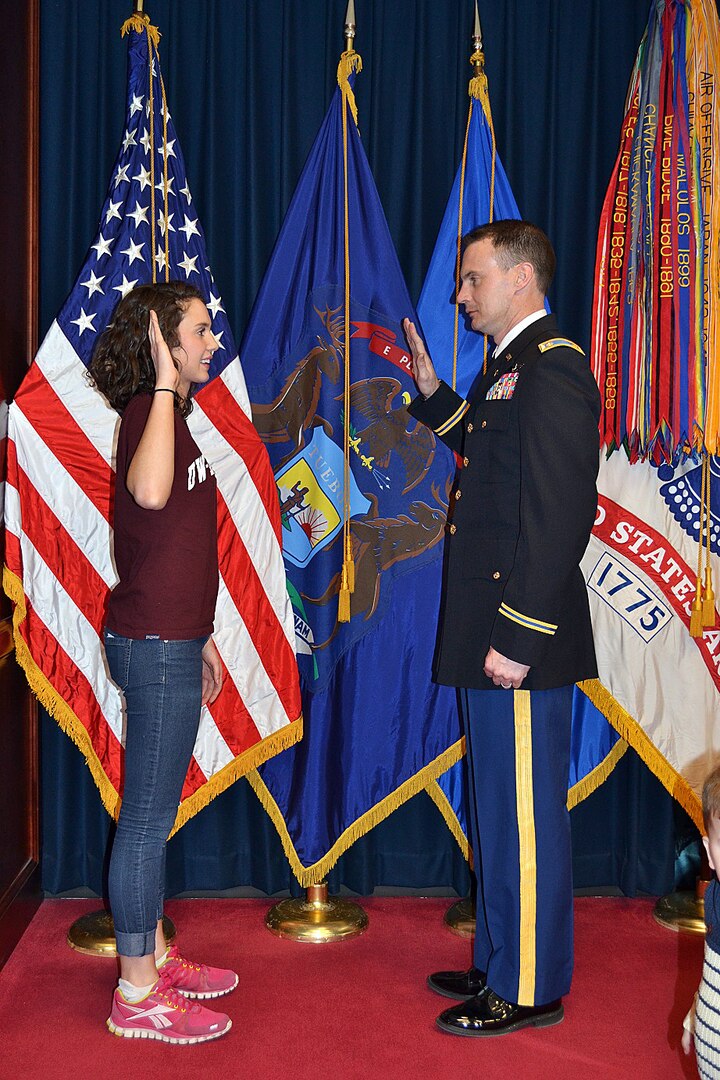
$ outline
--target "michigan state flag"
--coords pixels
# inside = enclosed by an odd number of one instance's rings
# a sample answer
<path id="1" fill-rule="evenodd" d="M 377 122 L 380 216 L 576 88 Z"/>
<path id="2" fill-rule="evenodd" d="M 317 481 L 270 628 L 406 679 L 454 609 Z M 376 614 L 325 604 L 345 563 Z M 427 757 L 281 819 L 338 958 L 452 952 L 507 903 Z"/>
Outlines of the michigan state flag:
<path id="1" fill-rule="evenodd" d="M 294 616 L 304 715 L 304 740 L 249 779 L 278 827 L 292 868 L 302 885 L 318 881 L 353 841 L 460 757 L 460 737 L 454 691 L 431 684 L 431 670 L 440 596 L 442 546 L 453 460 L 431 431 L 413 420 L 405 408 L 416 392 L 401 324 L 403 317 L 415 317 L 356 123 L 351 68 L 359 68 L 359 56 L 344 53 L 338 72 L 339 86 L 310 153 L 274 249 L 240 350 L 257 429 L 271 456 L 281 513 L 284 557 Z M 355 578 L 348 622 L 338 618 L 344 547 L 352 551 Z"/>

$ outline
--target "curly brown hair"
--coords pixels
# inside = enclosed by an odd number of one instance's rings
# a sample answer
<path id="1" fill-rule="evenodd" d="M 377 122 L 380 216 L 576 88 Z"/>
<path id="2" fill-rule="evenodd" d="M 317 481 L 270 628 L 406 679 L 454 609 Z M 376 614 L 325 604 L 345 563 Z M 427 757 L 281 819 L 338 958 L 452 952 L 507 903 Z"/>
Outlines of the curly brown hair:
<path id="1" fill-rule="evenodd" d="M 136 287 L 120 300 L 113 313 L 112 319 L 98 340 L 89 369 L 90 380 L 107 399 L 113 408 L 122 413 L 133 396 L 142 392 L 152 392 L 156 382 L 156 372 L 152 358 L 148 334 L 150 309 L 156 311 L 161 332 L 170 350 L 179 346 L 177 328 L 192 300 L 199 299 L 205 304 L 205 298 L 196 287 L 180 280 L 165 283 L 149 284 Z M 175 394 L 175 407 L 186 417 L 192 409 L 192 401 Z"/>

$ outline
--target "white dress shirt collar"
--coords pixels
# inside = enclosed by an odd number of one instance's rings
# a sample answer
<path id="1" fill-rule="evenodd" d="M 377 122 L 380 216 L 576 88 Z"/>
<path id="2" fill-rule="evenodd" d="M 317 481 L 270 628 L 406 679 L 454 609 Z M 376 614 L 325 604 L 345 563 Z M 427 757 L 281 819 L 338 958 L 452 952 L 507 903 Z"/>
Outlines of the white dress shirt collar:
<path id="1" fill-rule="evenodd" d="M 530 314 L 513 326 L 509 333 L 497 344 L 493 354 L 494 360 L 520 333 L 534 322 L 548 314 L 544 307 L 535 311 Z"/>

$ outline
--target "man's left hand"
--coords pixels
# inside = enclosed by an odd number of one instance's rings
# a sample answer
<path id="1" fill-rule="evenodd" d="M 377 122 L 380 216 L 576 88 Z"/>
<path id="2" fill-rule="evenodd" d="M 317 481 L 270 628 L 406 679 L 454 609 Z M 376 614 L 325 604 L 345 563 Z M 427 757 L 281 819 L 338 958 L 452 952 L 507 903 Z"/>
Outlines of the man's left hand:
<path id="1" fill-rule="evenodd" d="M 518 663 L 502 655 L 491 647 L 488 651 L 484 664 L 484 674 L 492 680 L 495 685 L 504 689 L 519 689 L 530 669 L 528 665 Z"/>

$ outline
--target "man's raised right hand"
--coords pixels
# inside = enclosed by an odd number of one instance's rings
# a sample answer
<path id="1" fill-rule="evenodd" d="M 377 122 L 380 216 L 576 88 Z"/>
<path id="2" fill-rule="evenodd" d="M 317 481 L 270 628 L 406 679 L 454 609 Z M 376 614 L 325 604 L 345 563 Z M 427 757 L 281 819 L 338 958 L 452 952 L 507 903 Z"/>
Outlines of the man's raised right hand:
<path id="1" fill-rule="evenodd" d="M 402 322 L 412 356 L 414 378 L 419 391 L 425 398 L 430 397 L 441 383 L 437 376 L 430 357 L 427 352 L 424 343 L 418 334 L 414 323 L 407 318 Z"/>

